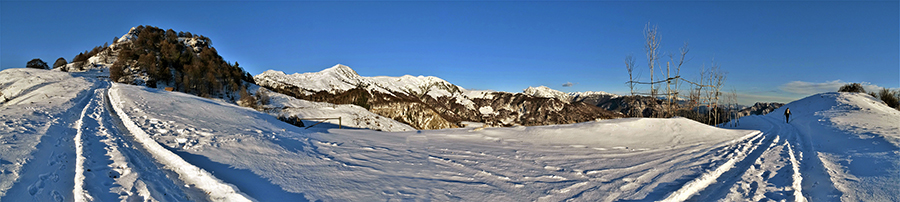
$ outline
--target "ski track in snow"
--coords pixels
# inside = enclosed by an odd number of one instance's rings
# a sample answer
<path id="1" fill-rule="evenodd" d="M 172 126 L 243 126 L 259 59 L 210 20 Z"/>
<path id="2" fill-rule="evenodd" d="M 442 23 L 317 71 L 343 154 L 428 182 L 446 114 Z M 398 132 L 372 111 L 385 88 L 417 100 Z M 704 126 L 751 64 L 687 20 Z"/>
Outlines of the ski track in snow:
<path id="1" fill-rule="evenodd" d="M 762 140 L 749 151 L 743 159 L 734 159 L 731 170 L 722 173 L 715 183 L 711 183 L 702 191 L 689 199 L 693 201 L 710 201 L 715 200 L 734 201 L 747 200 L 758 201 L 763 199 L 774 200 L 807 201 L 802 195 L 802 188 L 799 186 L 802 180 L 799 169 L 799 161 L 795 158 L 794 147 L 790 142 L 796 141 L 799 136 L 795 133 L 785 132 L 783 126 L 779 126 L 777 121 L 765 116 L 766 124 L 761 132 Z M 799 153 L 795 155 L 803 155 Z"/>

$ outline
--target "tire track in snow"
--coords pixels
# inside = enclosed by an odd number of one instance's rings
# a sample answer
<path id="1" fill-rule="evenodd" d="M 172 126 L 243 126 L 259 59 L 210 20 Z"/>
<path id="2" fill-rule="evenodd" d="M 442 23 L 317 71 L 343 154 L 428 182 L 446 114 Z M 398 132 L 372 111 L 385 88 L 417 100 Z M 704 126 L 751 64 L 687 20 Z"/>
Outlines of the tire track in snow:
<path id="1" fill-rule="evenodd" d="M 134 144 L 129 144 L 134 141 L 117 129 L 121 125 L 110 111 L 109 99 L 106 93 L 110 83 L 105 83 L 104 87 L 95 90 L 91 100 L 85 107 L 78 122 L 78 131 L 75 139 L 76 145 L 76 169 L 75 186 L 73 192 L 75 201 L 110 201 L 123 200 L 180 201 L 189 200 L 178 185 L 170 179 L 148 155 L 139 151 Z"/>
<path id="2" fill-rule="evenodd" d="M 179 179 L 186 184 L 185 186 L 201 190 L 204 194 L 208 195 L 208 200 L 215 201 L 253 201 L 248 196 L 242 193 L 233 185 L 224 182 L 218 179 L 208 172 L 198 167 L 187 162 L 172 152 L 160 145 L 130 119 L 124 112 L 121 106 L 122 102 L 118 95 L 118 90 L 113 83 L 113 87 L 107 93 L 113 110 L 117 115 L 126 129 L 131 133 L 135 141 L 141 145 L 156 161 L 164 165 L 165 168 L 177 174 Z"/>

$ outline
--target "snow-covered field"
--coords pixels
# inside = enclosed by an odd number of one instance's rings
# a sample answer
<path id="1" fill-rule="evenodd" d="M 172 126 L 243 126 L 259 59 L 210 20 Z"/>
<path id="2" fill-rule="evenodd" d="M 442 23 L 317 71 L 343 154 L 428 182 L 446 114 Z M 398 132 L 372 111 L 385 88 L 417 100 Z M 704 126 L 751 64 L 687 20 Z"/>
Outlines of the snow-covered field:
<path id="1" fill-rule="evenodd" d="M 0 201 L 248 201 L 322 200 L 327 201 L 390 201 L 394 200 L 439 201 L 687 201 L 757 201 L 761 200 L 820 201 L 897 201 L 900 188 L 899 113 L 864 94 L 830 93 L 815 95 L 786 105 L 797 117 L 788 125 L 779 112 L 742 118 L 735 130 L 711 127 L 683 118 L 659 119 L 636 118 L 607 120 L 565 125 L 499 128 L 468 128 L 425 131 L 385 132 L 361 129 L 337 129 L 335 125 L 298 128 L 251 109 L 181 93 L 110 83 L 97 72 L 74 73 L 21 69 L 10 69 L 0 72 L 0 92 L 9 99 L 0 106 Z"/>

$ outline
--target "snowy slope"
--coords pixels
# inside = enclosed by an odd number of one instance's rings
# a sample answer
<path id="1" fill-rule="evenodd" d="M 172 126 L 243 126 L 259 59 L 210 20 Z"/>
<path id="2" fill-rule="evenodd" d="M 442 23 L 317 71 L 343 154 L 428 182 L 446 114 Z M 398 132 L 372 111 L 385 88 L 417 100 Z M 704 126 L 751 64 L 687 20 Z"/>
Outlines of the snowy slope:
<path id="1" fill-rule="evenodd" d="M 0 123 L 0 185 L 0 196 L 3 201 L 20 201 L 33 200 L 50 201 L 71 194 L 74 173 L 65 171 L 65 169 L 74 167 L 74 150 L 68 150 L 73 147 L 72 136 L 76 133 L 76 129 L 72 127 L 93 88 L 97 84 L 86 78 L 74 77 L 67 73 L 45 70 L 21 68 L 14 68 L 0 71 Z"/>
<path id="2" fill-rule="evenodd" d="M 742 156 L 740 148 L 747 148 L 757 134 L 753 131 L 725 130 L 707 126 L 685 119 L 625 119 L 557 126 L 443 130 L 391 133 L 366 130 L 343 130 L 314 127 L 308 130 L 294 127 L 254 111 L 178 93 L 165 92 L 133 86 L 116 85 L 118 95 L 123 101 L 123 110 L 142 129 L 158 142 L 173 150 L 192 164 L 211 171 L 249 196 L 262 201 L 299 194 L 310 200 L 343 201 L 389 200 L 395 199 L 484 201 L 559 200 L 570 198 L 581 200 L 642 199 L 661 199 L 698 175 L 720 167 L 730 159 Z M 252 190 L 274 185 L 281 189 Z M 234 173 L 243 173 L 239 179 L 229 175 Z M 688 188 L 683 193 L 696 193 Z M 195 106 L 186 110 L 183 105 Z"/>
<path id="3" fill-rule="evenodd" d="M 737 120 L 740 124 L 737 128 L 761 130 L 776 140 L 771 145 L 772 149 L 760 154 L 759 162 L 744 173 L 735 175 L 734 184 L 723 189 L 730 190 L 728 197 L 733 199 L 760 198 L 771 198 L 770 193 L 786 192 L 780 186 L 797 193 L 787 193 L 787 195 L 801 195 L 810 201 L 899 201 L 900 185 L 900 125 L 900 112 L 887 106 L 880 101 L 868 95 L 859 93 L 823 93 L 804 98 L 787 104 L 764 116 L 748 116 Z M 789 108 L 792 114 L 790 123 L 785 123 L 784 111 Z M 794 178 L 794 182 L 784 181 L 784 177 Z"/>
<path id="4" fill-rule="evenodd" d="M 411 131 L 416 129 L 408 125 L 373 113 L 357 105 L 345 104 L 335 104 L 302 100 L 279 93 L 266 90 L 271 103 L 264 107 L 266 112 L 277 117 L 319 118 L 341 118 L 341 120 L 330 119 L 324 121 L 333 125 L 341 124 L 343 127 L 362 128 L 376 130 L 393 132 L 398 131 Z M 256 93 L 261 88 L 255 85 L 251 85 L 247 90 Z M 305 126 L 316 124 L 319 120 L 304 120 Z"/>
<path id="5" fill-rule="evenodd" d="M 899 113 L 865 94 L 829 93 L 815 95 L 790 103 L 768 115 L 742 117 L 736 130 L 711 127 L 683 118 L 661 119 L 618 119 L 549 126 L 493 128 L 468 128 L 424 131 L 390 132 L 356 129 L 337 129 L 332 126 L 298 128 L 251 109 L 181 93 L 130 85 L 110 84 L 96 70 L 74 73 L 29 69 L 10 69 L 0 72 L 0 92 L 11 99 L 0 104 L 0 192 L 0 201 L 148 200 L 153 201 L 293 201 L 312 200 L 335 201 L 570 201 L 898 201 L 900 179 Z M 315 111 L 323 116 L 351 112 L 353 107 L 331 106 L 334 110 Z M 295 100 L 277 102 L 298 107 L 319 105 Z M 786 124 L 781 115 L 785 108 L 791 108 L 795 118 Z"/>
<path id="6" fill-rule="evenodd" d="M 569 102 L 572 98 L 567 94 L 563 92 L 556 90 L 550 88 L 545 86 L 540 86 L 538 87 L 529 87 L 524 90 L 523 91 L 524 94 L 533 96 L 537 97 L 548 98 L 555 98 L 564 101 Z"/>

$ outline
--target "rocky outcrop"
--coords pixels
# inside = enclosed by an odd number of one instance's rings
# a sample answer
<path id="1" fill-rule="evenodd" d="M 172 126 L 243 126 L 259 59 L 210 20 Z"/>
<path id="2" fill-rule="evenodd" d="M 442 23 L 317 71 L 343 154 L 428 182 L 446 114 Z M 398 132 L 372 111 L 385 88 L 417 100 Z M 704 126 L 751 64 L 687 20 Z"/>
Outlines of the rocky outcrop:
<path id="1" fill-rule="evenodd" d="M 663 102 L 662 100 L 646 96 L 622 96 L 613 98 L 604 100 L 595 105 L 606 110 L 617 112 L 627 115 L 636 116 L 640 115 L 642 117 L 652 117 L 662 111 L 661 105 Z"/>
<path id="2" fill-rule="evenodd" d="M 740 117 L 752 115 L 764 115 L 775 110 L 776 109 L 784 105 L 784 103 L 770 103 L 758 102 L 753 105 L 753 106 L 745 108 L 737 112 L 738 117 Z"/>
<path id="3" fill-rule="evenodd" d="M 435 129 L 454 128 L 458 127 L 458 123 L 449 122 L 441 116 L 441 114 L 421 103 L 413 102 L 386 102 L 386 103 L 371 105 L 370 111 L 377 114 L 405 123 L 415 128 L 427 130 Z"/>
<path id="4" fill-rule="evenodd" d="M 556 124 L 568 124 L 603 119 L 617 118 L 622 117 L 622 115 L 605 110 L 595 106 L 580 102 L 571 103 L 554 98 L 548 98 L 536 97 L 518 93 L 495 92 L 491 99 L 480 98 L 472 99 L 479 108 L 491 109 L 492 113 L 482 113 L 481 121 L 493 125 L 501 125 L 505 126 L 518 125 L 530 126 Z"/>

